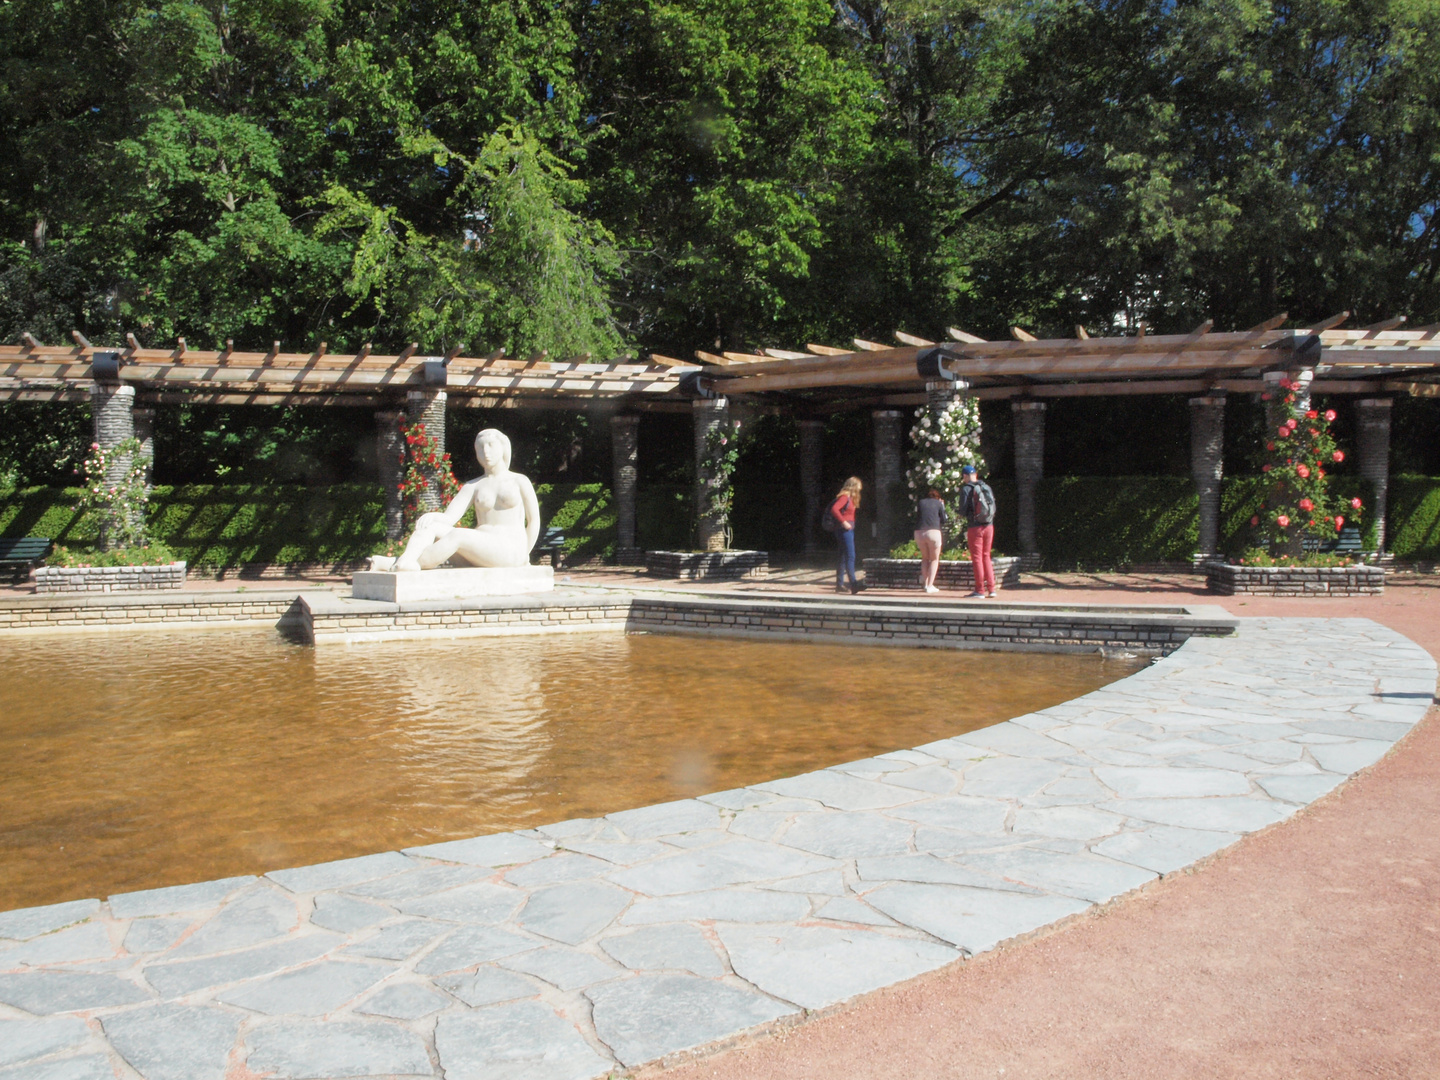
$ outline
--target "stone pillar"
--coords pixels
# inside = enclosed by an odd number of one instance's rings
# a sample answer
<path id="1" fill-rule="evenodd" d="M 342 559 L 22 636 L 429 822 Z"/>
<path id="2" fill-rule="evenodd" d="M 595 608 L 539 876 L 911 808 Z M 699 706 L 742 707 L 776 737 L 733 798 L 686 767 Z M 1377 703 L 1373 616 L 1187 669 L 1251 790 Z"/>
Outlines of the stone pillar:
<path id="1" fill-rule="evenodd" d="M 1364 517 L 1375 522 L 1375 549 L 1378 554 L 1385 551 L 1385 519 L 1388 502 L 1388 471 L 1393 399 L 1370 399 L 1357 400 L 1357 454 L 1360 475 L 1373 485 L 1372 503 L 1364 509 Z"/>
<path id="2" fill-rule="evenodd" d="M 804 549 L 807 554 L 817 553 L 823 550 L 818 519 L 827 494 L 823 489 L 823 444 L 825 425 L 824 421 L 813 419 L 803 419 L 799 421 L 800 439 L 800 470 L 804 518 L 803 527 Z"/>
<path id="3" fill-rule="evenodd" d="M 1199 500 L 1198 523 L 1198 543 L 1194 561 L 1197 568 L 1218 555 L 1223 461 L 1225 396 L 1217 395 L 1190 399 L 1191 427 L 1191 469 Z"/>
<path id="4" fill-rule="evenodd" d="M 1263 378 L 1268 398 L 1265 402 L 1266 428 L 1266 440 L 1273 440 L 1281 423 L 1292 415 L 1283 402 L 1287 393 L 1293 392 L 1295 399 L 1292 407 L 1301 414 L 1310 408 L 1311 386 L 1314 374 L 1313 369 L 1306 368 L 1285 371 L 1264 372 Z M 1286 554 L 1299 557 L 1303 552 L 1303 538 L 1299 526 L 1292 523 L 1281 542 L 1271 544 L 1271 553 L 1275 555 Z M 1279 384 L 1287 379 L 1293 384 L 1293 390 L 1288 391 Z"/>
<path id="5" fill-rule="evenodd" d="M 622 565 L 636 565 L 643 561 L 637 538 L 637 525 L 636 497 L 638 484 L 638 437 L 639 415 L 617 414 L 610 417 L 612 444 L 612 497 L 614 501 L 617 525 L 616 562 Z"/>
<path id="6" fill-rule="evenodd" d="M 885 554 L 898 541 L 903 519 L 903 412 L 896 410 L 876 410 L 872 412 L 874 439 L 874 501 L 876 520 L 876 549 Z"/>
<path id="7" fill-rule="evenodd" d="M 1038 484 L 1043 475 L 1045 402 L 1029 400 L 1016 400 L 1011 402 L 1014 439 L 1015 469 L 1017 488 L 1017 517 L 1020 566 L 1025 570 L 1038 570 L 1041 559 L 1037 537 L 1036 499 Z"/>
<path id="8" fill-rule="evenodd" d="M 155 409 L 146 407 L 132 409 L 135 437 L 140 444 L 139 454 L 145 462 L 144 482 L 147 493 L 153 488 L 154 439 L 153 437 Z"/>
<path id="9" fill-rule="evenodd" d="M 397 541 L 404 537 L 405 530 L 403 497 L 400 490 L 405 470 L 405 443 L 401 432 L 407 415 L 401 410 L 384 410 L 375 412 L 376 428 L 376 442 L 375 447 L 378 478 L 384 492 L 384 519 L 386 540 Z"/>
<path id="10" fill-rule="evenodd" d="M 704 480 L 708 473 L 710 456 L 707 441 L 708 433 L 729 421 L 729 402 L 724 396 L 708 399 L 695 399 L 692 403 L 694 430 L 695 479 L 694 492 L 694 510 L 696 537 L 696 546 L 703 551 L 719 551 L 727 549 L 729 523 L 725 514 L 706 512 Z"/>
<path id="11" fill-rule="evenodd" d="M 446 392 L 442 390 L 412 390 L 407 392 L 407 406 L 408 422 L 412 425 L 419 422 L 424 424 L 426 433 L 436 444 L 437 455 L 446 451 Z M 427 484 L 418 501 L 422 512 L 442 510 L 442 494 L 438 480 L 432 476 L 427 476 Z"/>
<path id="12" fill-rule="evenodd" d="M 134 411 L 135 387 L 126 384 L 93 382 L 90 391 L 94 442 L 103 450 L 110 451 L 136 435 Z M 105 473 L 105 481 L 109 484 L 119 484 L 128 472 L 134 460 L 133 454 L 123 454 L 112 457 Z M 115 543 L 109 526 L 102 523 L 98 539 L 101 550 L 107 550 Z"/>

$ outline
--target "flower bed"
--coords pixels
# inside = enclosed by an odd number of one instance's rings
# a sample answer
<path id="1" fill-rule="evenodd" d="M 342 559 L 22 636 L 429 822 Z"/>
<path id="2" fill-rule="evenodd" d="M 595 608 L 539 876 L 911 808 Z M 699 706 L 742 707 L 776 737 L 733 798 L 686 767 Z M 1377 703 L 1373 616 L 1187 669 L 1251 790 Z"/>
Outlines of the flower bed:
<path id="1" fill-rule="evenodd" d="M 768 573 L 768 552 L 748 550 L 728 550 L 716 552 L 651 551 L 645 553 L 646 572 L 656 576 L 680 580 L 736 580 L 766 577 Z"/>
<path id="2" fill-rule="evenodd" d="M 875 588 L 920 589 L 921 560 L 902 558 L 866 558 L 863 562 L 867 587 Z M 972 591 L 974 587 L 973 569 L 971 561 L 941 559 L 935 583 L 939 589 Z M 1019 584 L 1021 566 L 1019 557 L 997 557 L 992 560 L 997 583 L 1002 587 L 1012 587 Z"/>
<path id="3" fill-rule="evenodd" d="M 1329 567 L 1305 566 L 1262 566 L 1215 563 L 1206 567 L 1208 591 L 1222 595 L 1332 596 L 1340 597 L 1378 595 L 1384 592 L 1384 570 L 1378 566 L 1361 564 Z"/>
<path id="4" fill-rule="evenodd" d="M 186 578 L 186 564 L 183 560 L 165 564 L 151 565 L 77 566 L 43 566 L 34 571 L 37 594 L 106 593 L 161 590 L 178 590 L 183 588 Z"/>

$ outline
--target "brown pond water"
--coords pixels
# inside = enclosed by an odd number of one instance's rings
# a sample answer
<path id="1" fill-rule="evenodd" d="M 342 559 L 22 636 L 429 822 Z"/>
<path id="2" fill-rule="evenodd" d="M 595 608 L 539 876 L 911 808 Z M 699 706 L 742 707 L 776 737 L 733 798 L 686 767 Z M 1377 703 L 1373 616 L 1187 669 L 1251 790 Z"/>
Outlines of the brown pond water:
<path id="1" fill-rule="evenodd" d="M 310 648 L 263 631 L 0 638 L 0 910 L 293 866 L 588 816 L 755 783 L 948 737 L 1077 696 L 1135 671 L 1139 664 L 1083 655 L 987 653 L 651 636 L 573 635 Z"/>

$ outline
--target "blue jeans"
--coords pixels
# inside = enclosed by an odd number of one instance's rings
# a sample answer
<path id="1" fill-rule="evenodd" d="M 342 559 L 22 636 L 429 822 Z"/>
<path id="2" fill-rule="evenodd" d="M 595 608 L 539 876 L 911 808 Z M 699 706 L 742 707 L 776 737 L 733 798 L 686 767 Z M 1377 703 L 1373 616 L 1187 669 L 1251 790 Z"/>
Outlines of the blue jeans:
<path id="1" fill-rule="evenodd" d="M 857 583 L 855 572 L 855 546 L 853 530 L 846 530 L 842 528 L 836 535 L 838 563 L 837 567 L 836 586 L 844 585 L 847 574 L 850 587 L 854 588 Z"/>

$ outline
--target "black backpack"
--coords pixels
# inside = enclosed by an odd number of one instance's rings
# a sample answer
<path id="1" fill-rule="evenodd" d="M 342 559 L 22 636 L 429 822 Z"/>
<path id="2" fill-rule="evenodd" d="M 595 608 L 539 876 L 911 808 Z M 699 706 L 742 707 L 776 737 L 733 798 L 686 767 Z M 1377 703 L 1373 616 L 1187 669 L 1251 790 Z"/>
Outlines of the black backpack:
<path id="1" fill-rule="evenodd" d="M 841 496 L 837 496 L 823 503 L 819 513 L 819 526 L 822 531 L 833 534 L 839 532 L 841 527 L 839 523 L 831 512 L 832 508 L 840 501 Z"/>
<path id="2" fill-rule="evenodd" d="M 963 508 L 971 525 L 980 526 L 992 524 L 995 516 L 996 506 L 993 492 L 985 482 L 977 480 L 974 485 L 967 485 L 970 490 L 966 492 Z"/>

